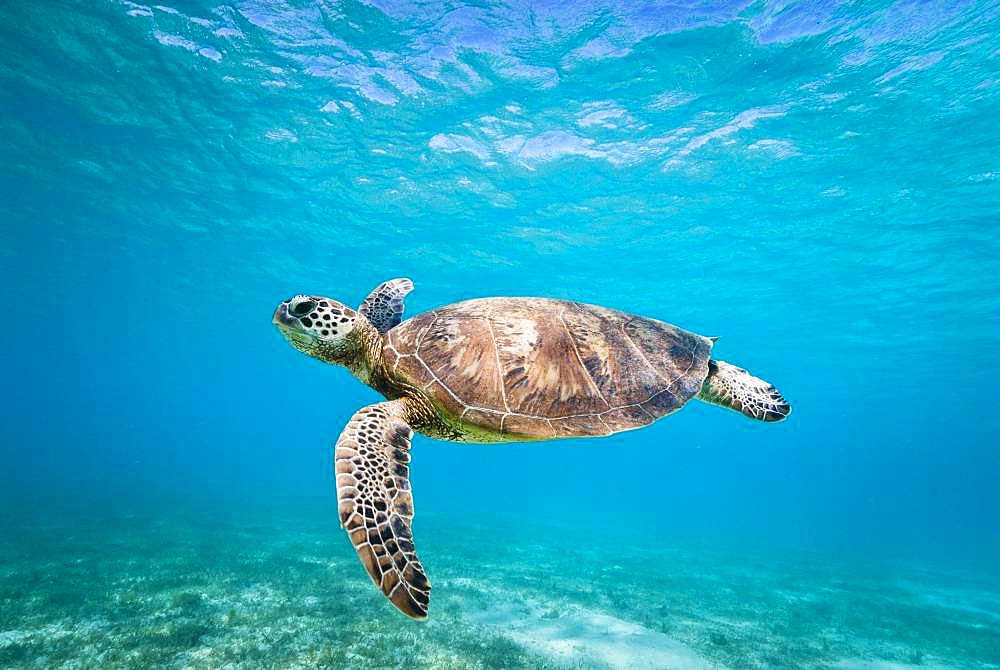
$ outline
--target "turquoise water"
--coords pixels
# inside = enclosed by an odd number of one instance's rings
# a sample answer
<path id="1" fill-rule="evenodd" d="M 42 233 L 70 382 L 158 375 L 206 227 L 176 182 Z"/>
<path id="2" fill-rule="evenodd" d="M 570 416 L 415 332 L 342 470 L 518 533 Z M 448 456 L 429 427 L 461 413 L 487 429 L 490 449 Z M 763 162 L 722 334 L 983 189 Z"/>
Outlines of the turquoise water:
<path id="1" fill-rule="evenodd" d="M 1000 364 L 1000 4 L 986 3 L 450 3 L 352 2 L 141 5 L 130 2 L 4 3 L 0 16 L 0 292 L 6 315 L 0 435 L 0 667 L 874 668 L 883 670 L 1000 668 L 1000 462 L 994 386 Z M 649 428 L 602 439 L 483 446 L 413 439 L 414 540 L 434 586 L 428 622 L 403 618 L 372 586 L 337 521 L 331 445 L 355 410 L 380 398 L 350 375 L 292 351 L 269 322 L 276 303 L 297 292 L 327 295 L 354 306 L 385 278 L 412 277 L 407 315 L 475 296 L 539 295 L 608 305 L 721 338 L 714 352 L 776 384 L 796 408 L 788 422 L 766 426 L 698 402 Z"/>

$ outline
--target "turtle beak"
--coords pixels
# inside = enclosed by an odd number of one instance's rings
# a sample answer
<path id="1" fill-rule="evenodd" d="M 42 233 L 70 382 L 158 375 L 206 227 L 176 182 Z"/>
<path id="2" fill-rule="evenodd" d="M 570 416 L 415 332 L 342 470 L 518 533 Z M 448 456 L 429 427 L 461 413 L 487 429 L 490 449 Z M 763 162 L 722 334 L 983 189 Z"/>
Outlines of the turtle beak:
<path id="1" fill-rule="evenodd" d="M 288 314 L 288 305 L 285 303 L 281 303 L 275 311 L 272 317 L 272 323 L 275 325 L 287 327 L 291 325 L 294 319 Z"/>
<path id="2" fill-rule="evenodd" d="M 282 302 L 275 311 L 272 317 L 272 323 L 277 326 L 280 333 L 293 344 L 310 345 L 317 339 L 315 335 L 305 330 L 299 319 L 289 313 L 288 304 Z"/>

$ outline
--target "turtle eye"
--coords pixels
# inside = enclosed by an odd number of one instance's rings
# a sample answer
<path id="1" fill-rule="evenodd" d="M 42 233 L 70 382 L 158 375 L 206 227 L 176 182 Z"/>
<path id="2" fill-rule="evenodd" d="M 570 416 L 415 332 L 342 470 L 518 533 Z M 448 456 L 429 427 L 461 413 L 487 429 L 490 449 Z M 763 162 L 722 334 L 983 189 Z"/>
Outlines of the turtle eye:
<path id="1" fill-rule="evenodd" d="M 316 302 L 309 300 L 305 300 L 293 306 L 290 310 L 293 316 L 299 317 L 303 317 L 310 313 L 316 306 Z"/>

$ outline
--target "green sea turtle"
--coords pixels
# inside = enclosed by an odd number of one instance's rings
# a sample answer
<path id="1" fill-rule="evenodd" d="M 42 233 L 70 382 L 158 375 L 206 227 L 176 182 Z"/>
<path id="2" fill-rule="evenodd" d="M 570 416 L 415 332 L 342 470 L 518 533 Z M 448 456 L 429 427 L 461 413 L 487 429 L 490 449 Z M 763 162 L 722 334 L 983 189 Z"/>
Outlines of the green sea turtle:
<path id="1" fill-rule="evenodd" d="M 715 340 L 660 321 L 598 306 L 554 299 L 501 297 L 469 300 L 431 310 L 402 322 L 403 299 L 414 287 L 409 279 L 394 279 L 377 286 L 356 311 L 330 298 L 300 294 L 279 304 L 272 321 L 295 349 L 329 363 L 342 365 L 388 400 L 358 409 L 342 432 L 334 449 L 339 518 L 375 585 L 404 613 L 419 620 L 427 616 L 430 584 L 415 552 L 411 530 L 413 504 L 409 480 L 410 442 L 414 430 L 433 438 L 462 442 L 500 442 L 600 436 L 643 427 L 677 410 L 694 398 L 739 412 L 750 418 L 768 422 L 785 420 L 792 408 L 773 386 L 736 366 L 709 358 Z"/>

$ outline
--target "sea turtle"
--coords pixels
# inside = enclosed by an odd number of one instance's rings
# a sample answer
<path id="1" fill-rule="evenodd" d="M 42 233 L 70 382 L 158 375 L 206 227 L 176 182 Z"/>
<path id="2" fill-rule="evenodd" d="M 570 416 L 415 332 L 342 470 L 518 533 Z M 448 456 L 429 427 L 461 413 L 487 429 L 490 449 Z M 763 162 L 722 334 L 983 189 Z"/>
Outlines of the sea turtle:
<path id="1" fill-rule="evenodd" d="M 401 322 L 404 296 L 414 288 L 409 279 L 394 279 L 377 286 L 356 311 L 330 298 L 302 294 L 279 303 L 272 321 L 295 349 L 329 363 L 342 365 L 388 400 L 358 409 L 336 441 L 335 461 L 339 519 L 375 585 L 404 613 L 419 620 L 427 616 L 430 584 L 415 551 L 411 531 L 413 504 L 409 480 L 410 442 L 414 429 L 429 437 L 460 442 L 500 442 L 602 436 L 642 427 L 679 409 L 692 397 L 739 412 L 750 418 L 768 422 L 785 420 L 792 408 L 774 387 L 737 366 L 709 358 L 715 339 L 688 332 L 668 323 L 589 304 L 545 298 L 502 297 L 475 299 L 440 307 Z"/>

